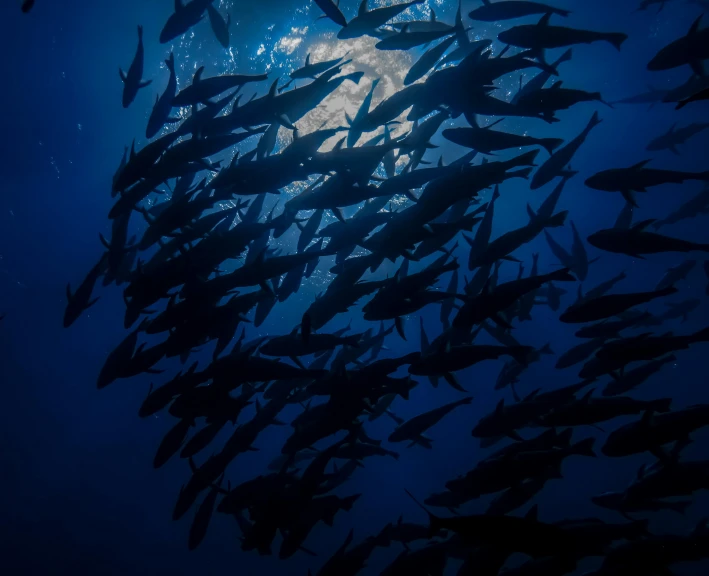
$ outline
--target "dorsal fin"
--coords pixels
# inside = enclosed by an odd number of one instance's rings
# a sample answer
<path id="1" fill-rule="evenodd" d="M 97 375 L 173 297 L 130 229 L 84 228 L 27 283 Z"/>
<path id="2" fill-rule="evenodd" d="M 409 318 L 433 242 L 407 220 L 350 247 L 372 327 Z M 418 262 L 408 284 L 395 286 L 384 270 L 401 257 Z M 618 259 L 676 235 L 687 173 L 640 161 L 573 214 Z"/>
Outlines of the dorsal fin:
<path id="1" fill-rule="evenodd" d="M 341 150 L 347 137 L 345 136 L 334 145 L 333 150 L 333 151 L 337 151 Z"/>
<path id="2" fill-rule="evenodd" d="M 646 219 L 648 220 L 641 221 L 631 226 L 631 230 L 638 231 L 640 231 L 644 229 L 648 226 L 656 221 L 656 219 Z"/>
<path id="3" fill-rule="evenodd" d="M 496 414 L 501 414 L 504 409 L 505 401 L 504 403 L 504 398 L 500 400 L 496 406 L 495 411 Z"/>
<path id="4" fill-rule="evenodd" d="M 535 504 L 525 515 L 525 519 L 528 520 L 533 521 L 537 521 L 538 517 L 538 505 Z"/>
<path id="5" fill-rule="evenodd" d="M 432 22 L 436 22 L 436 16 L 435 12 L 431 7 L 431 12 L 430 21 Z"/>
<path id="6" fill-rule="evenodd" d="M 639 170 L 641 169 L 651 161 L 651 159 L 647 159 L 631 166 L 630 169 L 633 170 Z"/>
<path id="7" fill-rule="evenodd" d="M 310 54 L 309 52 L 306 56 L 305 62 L 305 66 L 309 66 L 310 64 Z"/>
<path id="8" fill-rule="evenodd" d="M 537 24 L 537 26 L 544 27 L 548 26 L 550 18 L 551 18 L 552 14 L 552 12 L 547 12 L 549 13 L 544 14 Z"/>
<path id="9" fill-rule="evenodd" d="M 362 16 L 368 13 L 368 8 L 367 6 L 368 0 L 362 0 L 359 7 L 358 12 L 358 16 Z"/>
<path id="10" fill-rule="evenodd" d="M 688 35 L 688 36 L 692 36 L 696 34 L 698 31 L 699 27 L 703 14 L 701 14 L 693 23 L 689 30 Z"/>
<path id="11" fill-rule="evenodd" d="M 272 98 L 275 97 L 278 83 L 280 79 L 280 77 L 276 78 L 269 89 L 268 98 Z"/>
<path id="12" fill-rule="evenodd" d="M 562 81 L 556 81 L 551 87 L 551 89 L 557 89 L 561 88 L 562 84 Z"/>
<path id="13" fill-rule="evenodd" d="M 193 77 L 193 84 L 195 84 L 199 82 L 201 78 L 201 76 L 204 70 L 204 66 L 200 66 L 202 67 L 198 68 Z"/>
<path id="14" fill-rule="evenodd" d="M 131 145 L 130 154 L 130 160 L 132 160 L 134 159 L 136 155 L 135 148 L 135 139 L 134 139 Z"/>
<path id="15" fill-rule="evenodd" d="M 182 0 L 175 0 L 174 5 L 175 11 L 176 13 L 180 11 L 184 6 L 182 2 Z"/>

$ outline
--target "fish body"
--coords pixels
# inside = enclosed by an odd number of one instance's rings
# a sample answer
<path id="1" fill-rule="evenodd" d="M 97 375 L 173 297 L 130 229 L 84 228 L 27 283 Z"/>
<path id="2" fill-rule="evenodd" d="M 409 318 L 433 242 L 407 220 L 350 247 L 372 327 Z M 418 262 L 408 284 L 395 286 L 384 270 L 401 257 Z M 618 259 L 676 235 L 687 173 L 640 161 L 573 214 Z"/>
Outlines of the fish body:
<path id="1" fill-rule="evenodd" d="M 551 13 L 547 12 L 537 24 L 517 26 L 502 32 L 497 37 L 501 43 L 527 49 L 540 50 L 566 47 L 576 44 L 588 44 L 600 41 L 604 41 L 613 45 L 619 51 L 623 42 L 629 37 L 623 33 L 611 33 L 582 30 L 550 25 L 548 23 Z"/>
<path id="2" fill-rule="evenodd" d="M 469 17 L 473 20 L 488 22 L 493 22 L 512 19 L 541 14 L 553 14 L 565 17 L 569 15 L 570 11 L 557 8 L 537 2 L 513 0 L 504 0 L 492 2 L 489 0 L 483 0 L 483 6 L 477 8 L 469 13 Z"/>
<path id="3" fill-rule="evenodd" d="M 122 99 L 123 107 L 128 108 L 138 94 L 139 89 L 146 87 L 153 81 L 151 80 L 146 81 L 142 80 L 144 64 L 143 30 L 142 26 L 138 26 L 138 44 L 135 56 L 127 73 L 123 72 L 120 68 L 119 73 L 124 85 Z"/>

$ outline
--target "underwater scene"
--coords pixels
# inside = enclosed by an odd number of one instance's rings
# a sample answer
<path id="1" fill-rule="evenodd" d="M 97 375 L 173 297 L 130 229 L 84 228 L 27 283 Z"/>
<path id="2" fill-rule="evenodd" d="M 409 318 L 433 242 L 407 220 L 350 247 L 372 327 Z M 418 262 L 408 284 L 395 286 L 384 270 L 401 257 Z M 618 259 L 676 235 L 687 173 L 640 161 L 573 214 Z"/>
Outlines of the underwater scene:
<path id="1" fill-rule="evenodd" d="M 703 0 L 109 0 L 4 0 L 0 6 L 3 128 L 0 239 L 0 403 L 2 574 L 10 576 L 267 576 L 707 576 L 709 570 L 709 1 Z"/>

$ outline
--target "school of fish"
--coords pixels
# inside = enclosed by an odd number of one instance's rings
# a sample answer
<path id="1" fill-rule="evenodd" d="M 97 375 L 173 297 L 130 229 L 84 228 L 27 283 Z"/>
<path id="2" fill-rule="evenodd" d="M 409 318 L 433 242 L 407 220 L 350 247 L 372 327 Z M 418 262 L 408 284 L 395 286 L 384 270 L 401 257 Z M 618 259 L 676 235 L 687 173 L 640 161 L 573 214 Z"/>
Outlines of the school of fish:
<path id="1" fill-rule="evenodd" d="M 527 0 L 484 0 L 466 16 L 459 9 L 452 24 L 437 19 L 390 22 L 420 0 L 371 7 L 363 0 L 353 18 L 345 17 L 354 7 L 316 0 L 314 9 L 338 26 L 337 40 L 374 36 L 376 51 L 424 49 L 406 75 L 403 88 L 370 109 L 377 78 L 355 115 L 338 127 L 301 132 L 298 122 L 344 83 L 360 83 L 363 72 L 341 73 L 350 60 L 305 61 L 285 83 L 262 74 L 227 74 L 206 78 L 200 66 L 187 87 L 177 90 L 175 55 L 169 54 L 165 90 L 156 94 L 142 147 L 127 149 L 112 180 L 111 238 L 101 237 L 104 253 L 80 283 L 67 286 L 64 327 L 71 327 L 97 300 L 97 284 L 122 288 L 127 335 L 107 357 L 96 382 L 99 389 L 140 374 L 161 374 L 158 364 L 176 356 L 184 366 L 174 377 L 151 389 L 138 411 L 143 418 L 165 411 L 177 421 L 156 449 L 155 468 L 174 458 L 184 458 L 186 474 L 172 516 L 176 521 L 193 511 L 187 544 L 192 550 L 204 540 L 213 513 L 233 515 L 241 532 L 240 549 L 263 555 L 277 553 L 284 560 L 300 552 L 330 557 L 315 572 L 320 576 L 361 575 L 373 550 L 399 543 L 403 548 L 381 575 L 441 576 L 450 560 L 462 561 L 458 575 L 561 575 L 574 573 L 583 558 L 598 557 L 597 575 L 672 575 L 674 564 L 709 559 L 709 526 L 704 520 L 690 534 L 650 533 L 644 514 L 662 510 L 685 511 L 696 491 L 709 489 L 709 460 L 688 460 L 681 454 L 698 429 L 709 426 L 709 405 L 674 407 L 671 397 L 640 401 L 628 394 L 681 357 L 683 350 L 709 342 L 709 328 L 676 335 L 662 324 L 694 314 L 701 300 L 670 301 L 698 264 L 709 280 L 709 260 L 686 259 L 666 271 L 656 286 L 640 293 L 617 290 L 626 273 L 581 290 L 590 268 L 586 243 L 612 258 L 642 258 L 665 252 L 703 254 L 709 247 L 659 230 L 709 211 L 709 186 L 663 218 L 632 223 L 633 211 L 654 186 L 709 180 L 709 170 L 675 171 L 651 159 L 628 167 L 608 160 L 602 172 L 585 175 L 584 186 L 602 202 L 611 192 L 626 202 L 614 225 L 582 239 L 569 213 L 555 209 L 566 183 L 580 178 L 571 166 L 602 117 L 596 110 L 575 139 L 542 138 L 492 127 L 510 117 L 557 123 L 557 113 L 585 102 L 604 106 L 672 102 L 679 108 L 702 106 L 709 96 L 709 32 L 699 16 L 689 30 L 642 65 L 656 73 L 683 67 L 692 75 L 685 85 L 612 102 L 562 82 L 561 65 L 573 59 L 573 45 L 599 43 L 597 50 L 621 51 L 628 36 L 621 31 L 581 30 L 571 11 Z M 392 521 L 354 544 L 352 531 L 337 551 L 320 550 L 307 536 L 319 522 L 331 526 L 338 512 L 356 511 L 359 494 L 334 495 L 370 456 L 399 457 L 394 445 L 432 449 L 436 423 L 474 402 L 468 368 L 486 360 L 502 363 L 497 383 L 474 383 L 500 396 L 496 409 L 460 433 L 473 435 L 488 452 L 475 466 L 431 495 L 411 494 L 427 524 Z M 598 494 L 592 502 L 627 519 L 613 524 L 589 517 L 546 523 L 533 506 L 518 514 L 553 479 L 558 479 L 568 458 L 619 458 L 641 453 L 653 456 L 623 492 Z M 558 322 L 577 325 L 577 343 L 558 357 L 556 368 L 576 371 L 579 381 L 562 387 L 539 386 L 521 395 L 516 388 L 528 366 L 554 351 L 522 344 L 513 333 L 541 305 L 558 313 Z M 175 0 L 174 11 L 160 31 L 159 43 L 170 44 L 207 18 L 218 42 L 227 49 L 233 41 L 230 22 L 209 0 Z M 333 275 L 325 290 L 302 311 L 302 322 L 283 335 L 261 335 L 259 325 L 325 262 Z M 527 205 L 527 223 L 492 238 L 494 212 L 510 179 L 524 179 L 532 190 L 554 184 L 539 206 Z M 269 467 L 235 487 L 228 480 L 231 463 L 253 447 L 262 431 L 273 425 L 291 426 L 290 435 Z M 497 271 L 504 262 L 520 263 L 514 252 L 542 234 L 560 267 L 543 271 L 535 254 L 528 274 L 500 284 Z M 461 397 L 404 421 L 394 409 L 423 386 L 454 388 Z M 138 47 L 129 68 L 120 68 L 123 107 L 131 106 L 139 92 L 158 83 L 144 77 L 143 27 L 137 26 Z M 672 151 L 709 126 L 707 122 L 680 123 L 647 144 L 648 152 Z M 424 160 L 435 134 L 470 151 L 450 163 Z M 426 306 L 440 306 L 440 330 L 430 340 L 421 320 L 416 343 L 409 320 Z M 496 93 L 495 82 L 524 70 L 533 74 L 508 101 Z M 500 23 L 498 37 L 471 41 L 467 21 Z M 384 416 L 393 421 L 387 441 L 368 436 L 367 423 Z M 487 494 L 497 494 L 484 514 L 465 515 L 461 507 Z M 276 240 L 295 225 L 299 232 L 296 253 L 284 253 Z M 405 356 L 378 358 L 396 337 L 411 344 Z M 576 439 L 579 427 L 610 427 L 599 444 L 594 438 Z M 352 313 L 373 325 L 363 333 L 350 333 Z M 660 299 L 668 304 L 662 316 L 644 311 L 644 305 Z M 209 344 L 212 360 L 202 365 L 189 356 Z M 290 423 L 278 419 L 288 406 L 304 407 Z M 667 0 L 644 0 L 637 10 L 674 5 Z M 527 556 L 521 567 L 505 568 L 514 552 Z M 240 101 L 246 85 L 263 88 L 249 100 Z M 391 278 L 377 272 L 386 261 L 398 267 Z M 606 423 L 622 415 L 634 418 L 618 429 Z M 225 427 L 232 432 L 222 447 L 212 442 Z M 573 241 L 569 249 L 558 240 L 567 225 Z M 141 237 L 129 236 L 130 222 L 140 222 Z M 239 417 L 247 406 L 257 407 L 250 421 Z M 299 191 L 289 197 L 280 191 L 296 183 Z M 482 330 L 497 344 L 477 343 Z M 192 110 L 185 119 L 174 112 L 183 106 Z M 493 39 L 505 48 L 493 54 Z"/>

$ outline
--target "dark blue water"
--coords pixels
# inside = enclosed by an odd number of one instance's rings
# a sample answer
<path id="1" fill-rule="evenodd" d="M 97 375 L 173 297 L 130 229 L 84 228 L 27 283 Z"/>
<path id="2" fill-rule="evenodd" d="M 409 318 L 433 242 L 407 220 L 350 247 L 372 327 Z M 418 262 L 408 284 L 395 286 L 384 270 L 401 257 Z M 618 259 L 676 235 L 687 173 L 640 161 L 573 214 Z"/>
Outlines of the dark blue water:
<path id="1" fill-rule="evenodd" d="M 128 574 L 305 574 L 325 561 L 353 527 L 356 543 L 403 514 L 407 521 L 426 521 L 404 493 L 404 487 L 422 497 L 442 489 L 445 481 L 471 468 L 484 453 L 470 434 L 473 424 L 505 396 L 492 388 L 502 362 L 485 362 L 459 375 L 459 381 L 475 396 L 472 406 L 454 412 L 431 431 L 434 450 L 388 446 L 401 452 L 401 459 L 371 458 L 337 494 L 363 493 L 351 512 L 338 514 L 334 528 L 317 525 L 306 542 L 318 558 L 299 554 L 285 562 L 240 551 L 237 526 L 230 517 L 215 514 L 203 545 L 191 553 L 185 545 L 192 512 L 179 522 L 170 521 L 174 502 L 189 473 L 186 462 L 175 458 L 157 471 L 151 465 L 156 447 L 173 422 L 165 413 L 141 421 L 136 412 L 153 381 L 156 385 L 178 372 L 180 363 L 163 361 L 164 375 L 121 380 L 99 393 L 94 383 L 106 356 L 124 336 L 121 291 L 114 286 L 100 290 L 100 300 L 69 329 L 62 328 L 66 283 L 75 288 L 102 252 L 97 233 L 109 236 L 110 183 L 124 148 L 135 138 L 143 146 L 145 126 L 156 94 L 164 89 L 168 74 L 163 62 L 172 47 L 176 55 L 179 87 L 187 86 L 196 67 L 205 64 L 205 76 L 231 71 L 284 75 L 301 64 L 309 51 L 315 61 L 353 50 L 353 68 L 367 73 L 358 87 L 346 83 L 305 122 L 305 131 L 344 123 L 344 110 L 353 115 L 375 76 L 383 79 L 373 103 L 397 90 L 414 57 L 406 53 L 376 53 L 371 37 L 337 44 L 337 27 L 306 2 L 294 0 L 229 1 L 218 3 L 232 18 L 232 48 L 226 52 L 214 39 L 206 19 L 181 39 L 167 45 L 157 44 L 158 33 L 174 6 L 169 0 L 94 2 L 39 0 L 31 15 L 21 15 L 17 2 L 5 1 L 0 8 L 0 53 L 4 55 L 0 102 L 2 113 L 2 184 L 0 198 L 0 312 L 7 315 L 0 325 L 0 444 L 2 452 L 0 535 L 4 574 L 16 575 L 53 574 L 119 575 Z M 707 104 L 696 104 L 676 113 L 672 104 L 606 107 L 594 102 L 559 113 L 562 122 L 550 125 L 530 119 L 507 120 L 504 129 L 569 139 L 580 133 L 595 109 L 603 119 L 571 163 L 580 174 L 567 185 L 557 208 L 568 211 L 582 236 L 612 225 L 623 204 L 621 196 L 586 189 L 582 181 L 596 172 L 653 158 L 653 166 L 681 170 L 708 169 L 709 131 L 695 137 L 677 156 L 670 152 L 648 153 L 645 145 L 676 122 L 709 121 Z M 630 37 L 620 53 L 604 43 L 574 47 L 574 60 L 562 67 L 564 85 L 601 92 L 606 101 L 683 83 L 690 73 L 687 67 L 660 73 L 647 72 L 646 63 L 659 49 L 686 32 L 702 8 L 676 0 L 667 2 L 663 11 L 634 12 L 636 0 L 557 1 L 574 12 L 565 24 L 582 28 L 626 32 Z M 589 496 L 628 486 L 640 464 L 654 460 L 648 454 L 620 459 L 573 459 L 563 465 L 564 480 L 551 480 L 537 500 L 542 521 L 595 516 L 611 522 L 621 518 L 590 503 Z M 706 343 L 678 353 L 678 359 L 632 395 L 644 399 L 672 396 L 676 408 L 709 401 Z M 590 258 L 600 257 L 583 286 L 588 288 L 625 270 L 629 274 L 618 291 L 650 290 L 683 255 L 658 255 L 641 260 L 588 249 Z M 329 263 L 322 262 L 316 274 L 288 302 L 277 304 L 263 327 L 247 329 L 247 336 L 290 333 L 315 295 L 327 286 Z M 532 192 L 522 179 L 504 182 L 496 209 L 493 237 L 527 222 L 525 204 L 537 207 L 554 185 Z M 561 324 L 547 307 L 535 306 L 532 321 L 515 328 L 518 341 L 539 347 L 548 341 L 558 355 L 574 344 L 573 327 Z M 289 430 L 271 427 L 257 439 L 258 452 L 240 455 L 226 474 L 233 486 L 260 473 L 279 450 Z M 703 188 L 699 182 L 657 187 L 642 195 L 633 219 L 661 218 Z M 120 105 L 122 87 L 117 68 L 127 69 L 135 51 L 137 23 L 145 26 L 145 77 L 154 81 L 126 111 Z M 445 384 L 434 390 L 423 377 L 407 403 L 398 397 L 391 408 L 405 419 L 460 397 Z M 520 393 L 575 383 L 577 369 L 555 370 L 553 355 L 531 365 L 518 386 Z M 650 515 L 654 531 L 688 533 L 709 509 L 707 494 L 700 492 L 684 517 L 669 511 Z M 706 216 L 666 227 L 663 232 L 698 242 L 709 242 Z M 558 267 L 542 235 L 515 253 L 529 271 L 532 253 L 540 252 L 540 272 Z M 418 348 L 418 316 L 407 320 L 408 343 L 393 334 L 383 355 L 396 356 Z M 707 300 L 684 323 L 673 319 L 666 328 L 685 335 L 709 324 Z M 674 300 L 703 296 L 707 281 L 698 265 Z M 464 153 L 438 135 L 426 159 L 451 161 Z M 397 546 L 375 550 L 365 574 L 376 574 L 401 551 Z M 421 312 L 430 338 L 440 334 L 439 307 L 432 305 Z M 387 438 L 394 424 L 384 417 L 366 428 L 371 437 Z M 697 434 L 686 456 L 708 456 L 706 431 Z M 474 23 L 474 35 L 494 38 L 506 25 Z M 453 23 L 454 2 L 431 2 L 441 20 Z M 298 232 L 294 227 L 278 242 L 288 252 L 294 251 Z M 505 262 L 500 271 L 500 281 L 516 278 L 518 265 Z M 676 574 L 707 574 L 706 565 L 678 566 Z M 426 4 L 404 14 L 400 19 L 424 19 L 429 11 Z M 568 225 L 551 233 L 569 247 L 572 233 Z M 352 315 L 354 332 L 370 328 L 355 308 Z M 499 81 L 500 91 L 515 90 L 518 74 Z M 605 437 L 600 431 L 580 427 L 575 437 Z M 343 0 L 341 8 L 349 19 L 357 12 L 354 1 Z M 339 316 L 325 328 L 335 330 L 347 324 L 349 316 Z M 484 511 L 489 497 L 466 507 L 469 512 Z M 142 232 L 146 224 L 134 217 L 130 234 Z M 602 426 L 611 430 L 625 422 L 619 418 Z M 263 92 L 265 85 L 251 85 L 244 93 Z M 456 253 L 462 263 L 468 260 L 464 244 Z M 389 263 L 378 272 L 380 277 L 397 269 Z M 662 301 L 649 305 L 650 311 L 663 311 Z M 463 14 L 479 4 L 465 0 Z M 564 307 L 574 302 L 570 293 L 563 300 Z"/>

